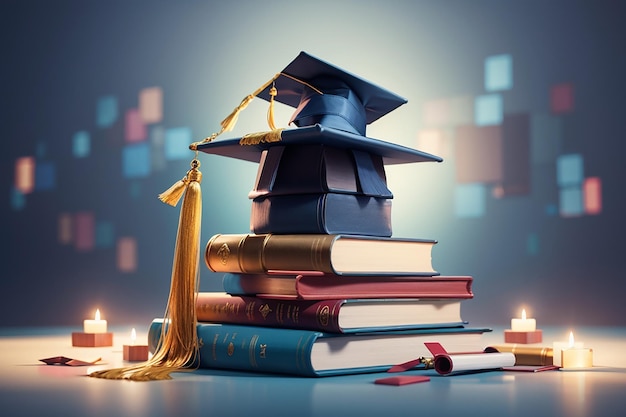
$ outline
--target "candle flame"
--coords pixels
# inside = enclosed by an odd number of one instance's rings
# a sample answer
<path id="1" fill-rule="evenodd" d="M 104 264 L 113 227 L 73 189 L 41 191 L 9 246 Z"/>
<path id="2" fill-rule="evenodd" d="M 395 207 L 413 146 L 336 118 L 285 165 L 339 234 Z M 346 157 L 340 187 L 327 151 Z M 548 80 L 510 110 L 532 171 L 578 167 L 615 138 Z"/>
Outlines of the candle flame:
<path id="1" fill-rule="evenodd" d="M 100 312 L 98 308 L 95 313 L 95 319 L 96 321 L 100 320 Z"/>
<path id="2" fill-rule="evenodd" d="M 133 345 L 134 345 L 136 338 L 136 329 L 134 328 L 132 328 L 131 333 L 131 341 Z"/>
<path id="3" fill-rule="evenodd" d="M 570 348 L 574 347 L 574 338 L 573 333 L 574 332 L 570 331 L 569 338 L 569 346 Z"/>
<path id="4" fill-rule="evenodd" d="M 526 320 L 527 316 L 526 318 L 526 313 L 525 309 L 522 309 L 522 313 L 521 316 L 522 320 Z"/>

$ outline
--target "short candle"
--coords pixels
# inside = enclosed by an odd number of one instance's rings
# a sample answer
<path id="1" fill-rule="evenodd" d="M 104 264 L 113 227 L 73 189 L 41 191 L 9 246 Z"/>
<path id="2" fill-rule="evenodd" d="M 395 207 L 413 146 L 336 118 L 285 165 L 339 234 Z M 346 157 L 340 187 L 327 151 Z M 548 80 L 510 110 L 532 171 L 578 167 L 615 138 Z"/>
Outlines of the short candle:
<path id="1" fill-rule="evenodd" d="M 149 349 L 147 345 L 135 345 L 136 335 L 136 331 L 134 327 L 131 331 L 131 345 L 123 345 L 123 359 L 127 361 L 147 361 L 149 354 Z"/>
<path id="2" fill-rule="evenodd" d="M 522 309 L 522 313 L 521 318 L 515 318 L 511 319 L 511 331 L 528 332 L 534 332 L 536 329 L 536 320 L 533 318 L 526 318 L 526 313 L 525 309 Z"/>
<path id="3" fill-rule="evenodd" d="M 586 348 L 569 348 L 561 351 L 561 367 L 565 369 L 585 368 L 589 368 L 593 367 L 593 353 L 592 349 Z"/>
<path id="4" fill-rule="evenodd" d="M 88 319 L 84 320 L 84 333 L 107 333 L 107 320 L 100 320 L 100 313 L 98 308 L 95 314 L 95 319 L 93 320 Z"/>
<path id="5" fill-rule="evenodd" d="M 107 331 L 107 321 L 100 319 L 100 312 L 98 308 L 95 313 L 95 319 L 91 320 L 90 319 L 84 320 L 83 328 L 83 332 L 72 332 L 72 346 L 91 347 L 112 346 L 113 342 L 113 334 Z"/>
<path id="6" fill-rule="evenodd" d="M 583 342 L 574 342 L 573 332 L 570 332 L 569 341 L 558 341 L 553 343 L 553 364 L 557 366 L 563 366 L 562 361 L 562 353 L 564 350 L 575 349 L 583 349 Z"/>

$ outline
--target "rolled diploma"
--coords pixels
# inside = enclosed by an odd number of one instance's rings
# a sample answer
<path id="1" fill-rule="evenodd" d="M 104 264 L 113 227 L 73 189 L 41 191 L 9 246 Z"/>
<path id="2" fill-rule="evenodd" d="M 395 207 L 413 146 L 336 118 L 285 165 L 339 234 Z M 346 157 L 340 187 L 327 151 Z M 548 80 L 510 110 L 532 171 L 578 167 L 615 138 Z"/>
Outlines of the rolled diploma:
<path id="1" fill-rule="evenodd" d="M 483 370 L 495 369 L 515 365 L 515 357 L 513 353 L 509 352 L 501 353 L 486 353 L 447 355 L 437 355 L 434 359 L 434 367 L 437 372 L 442 375 L 446 375 L 459 372 Z"/>

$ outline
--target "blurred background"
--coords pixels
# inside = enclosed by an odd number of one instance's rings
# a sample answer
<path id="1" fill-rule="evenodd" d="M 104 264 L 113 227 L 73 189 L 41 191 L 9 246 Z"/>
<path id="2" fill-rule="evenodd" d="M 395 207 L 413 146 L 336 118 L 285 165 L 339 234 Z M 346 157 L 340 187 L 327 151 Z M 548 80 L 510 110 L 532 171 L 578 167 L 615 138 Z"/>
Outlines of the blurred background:
<path id="1" fill-rule="evenodd" d="M 2 226 L 0 326 L 79 325 L 99 308 L 108 323 L 146 325 L 165 310 L 179 209 L 160 203 L 156 196 L 184 175 L 194 154 L 186 146 L 219 130 L 219 123 L 245 97 L 282 69 L 302 50 L 408 98 L 408 103 L 368 127 L 368 136 L 420 149 L 443 156 L 444 162 L 387 167 L 388 184 L 393 193 L 392 222 L 394 236 L 437 239 L 432 261 L 443 275 L 473 275 L 475 298 L 463 304 L 463 317 L 473 325 L 505 325 L 523 309 L 541 325 L 624 325 L 626 287 L 624 245 L 624 152 L 626 55 L 623 51 L 625 4 L 618 1 L 325 1 L 83 1 L 4 0 L 0 4 L 0 29 L 2 36 L 2 87 L 0 116 L 2 132 L 0 221 Z M 200 154 L 203 175 L 203 243 L 216 233 L 248 233 L 250 203 L 247 196 L 256 175 L 256 164 Z M 266 103 L 257 98 L 240 116 L 236 129 L 224 138 L 265 130 Z M 201 291 L 221 290 L 221 278 L 201 264 Z M 277 123 L 285 127 L 292 109 L 278 107 Z"/>

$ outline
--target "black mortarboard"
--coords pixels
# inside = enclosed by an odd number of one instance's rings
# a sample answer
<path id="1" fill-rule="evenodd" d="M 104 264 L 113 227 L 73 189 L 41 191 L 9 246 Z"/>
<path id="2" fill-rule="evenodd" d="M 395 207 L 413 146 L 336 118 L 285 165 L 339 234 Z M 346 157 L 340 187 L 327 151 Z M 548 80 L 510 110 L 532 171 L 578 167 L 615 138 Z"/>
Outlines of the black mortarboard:
<path id="1" fill-rule="evenodd" d="M 365 127 L 406 102 L 405 99 L 368 81 L 303 52 L 301 52 L 284 70 L 249 97 L 246 103 L 241 102 L 240 109 L 254 96 L 270 101 L 274 100 L 296 108 L 291 120 L 298 128 L 281 130 L 279 136 L 268 141 L 264 138 L 260 140 L 246 140 L 247 137 L 222 140 L 207 140 L 193 144 L 192 148 L 207 153 L 231 157 L 255 162 L 259 162 L 262 152 L 272 146 L 298 144 L 320 144 L 340 148 L 351 149 L 381 156 L 385 164 L 392 164 L 431 161 L 441 162 L 441 158 L 421 151 L 366 136 Z"/>

